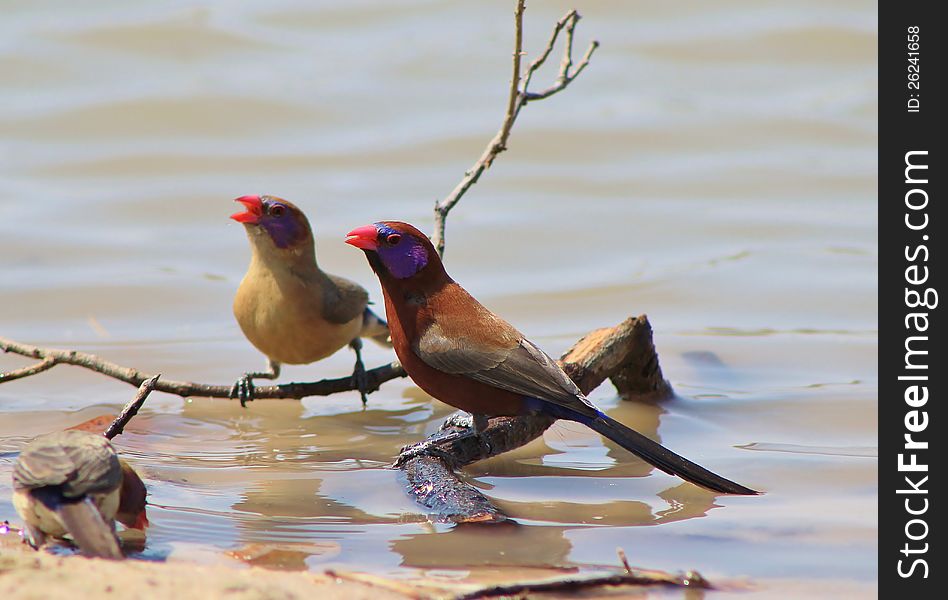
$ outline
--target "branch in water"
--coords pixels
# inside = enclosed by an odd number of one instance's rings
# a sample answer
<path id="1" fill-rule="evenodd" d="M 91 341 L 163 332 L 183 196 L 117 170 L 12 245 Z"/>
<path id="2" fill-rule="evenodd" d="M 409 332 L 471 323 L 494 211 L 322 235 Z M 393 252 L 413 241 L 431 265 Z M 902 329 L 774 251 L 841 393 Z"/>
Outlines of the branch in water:
<path id="1" fill-rule="evenodd" d="M 135 397 L 125 405 L 120 413 L 104 432 L 104 436 L 110 440 L 124 432 L 125 425 L 135 416 L 152 390 L 154 390 L 160 374 L 145 380 L 139 387 Z"/>

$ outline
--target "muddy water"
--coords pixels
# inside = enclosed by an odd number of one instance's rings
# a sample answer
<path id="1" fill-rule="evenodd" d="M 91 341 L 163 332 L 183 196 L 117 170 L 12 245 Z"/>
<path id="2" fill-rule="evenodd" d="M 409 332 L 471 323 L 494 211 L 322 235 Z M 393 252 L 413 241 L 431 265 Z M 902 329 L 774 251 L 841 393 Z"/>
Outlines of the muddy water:
<path id="1" fill-rule="evenodd" d="M 608 384 L 591 395 L 609 413 L 724 474 L 768 493 L 760 498 L 715 497 L 650 469 L 578 425 L 560 424 L 530 446 L 468 469 L 470 479 L 520 522 L 517 529 L 489 530 L 429 524 L 386 466 L 400 446 L 434 431 L 449 410 L 404 380 L 386 384 L 363 412 L 356 394 L 239 406 L 228 401 L 154 395 L 117 444 L 147 479 L 152 502 L 146 557 L 318 569 L 330 566 L 395 575 L 479 579 L 524 577 L 550 566 L 590 570 L 614 562 L 617 545 L 640 567 L 694 569 L 719 580 L 744 581 L 765 596 L 862 596 L 874 593 L 876 510 L 875 4 L 864 2 L 730 3 L 582 2 L 578 46 L 594 35 L 604 43 L 589 69 L 562 95 L 525 108 L 506 152 L 451 216 L 446 264 L 457 280 L 555 355 L 590 329 L 648 312 L 665 372 L 679 397 L 659 407 L 620 401 Z M 279 194 L 300 204 L 316 224 L 320 262 L 380 292 L 361 254 L 340 242 L 349 228 L 383 218 L 402 218 L 429 230 L 431 202 L 449 191 L 499 125 L 508 74 L 511 3 L 362 2 L 335 4 L 283 2 L 6 3 L 0 21 L 0 266 L 0 335 L 39 344 L 79 348 L 171 378 L 226 383 L 264 361 L 238 332 L 229 304 L 250 254 L 241 227 L 227 220 L 235 195 Z M 18 446 L 34 435 L 119 409 L 132 388 L 75 368 L 63 368 L 0 386 L 0 516 L 13 520 L 8 474 Z M 533 56 L 569 3 L 530 4 L 525 46 Z M 286 368 L 284 381 L 346 375 L 353 358 L 344 351 L 315 366 Z M 390 355 L 370 347 L 367 362 L 380 365 Z M 4 356 L 0 368 L 17 368 L 26 360 Z"/>

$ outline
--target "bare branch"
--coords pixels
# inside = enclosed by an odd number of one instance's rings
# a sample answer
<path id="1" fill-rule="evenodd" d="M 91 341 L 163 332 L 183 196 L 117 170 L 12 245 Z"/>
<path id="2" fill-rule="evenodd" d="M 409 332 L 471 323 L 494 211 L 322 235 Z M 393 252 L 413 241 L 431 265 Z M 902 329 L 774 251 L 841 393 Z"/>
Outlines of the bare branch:
<path id="1" fill-rule="evenodd" d="M 0 383 L 8 382 L 17 379 L 34 375 L 47 370 L 59 363 L 54 357 L 47 357 L 40 362 L 33 365 L 5 373 L 0 373 Z"/>
<path id="2" fill-rule="evenodd" d="M 66 364 L 82 367 L 138 387 L 154 375 L 113 363 L 92 354 L 71 350 L 38 347 L 0 337 L 0 350 L 34 358 L 44 359 L 42 363 L 27 368 L 0 374 L 0 383 L 35 374 L 59 364 Z M 359 389 L 351 376 L 303 383 L 292 383 L 256 387 L 254 397 L 258 399 L 302 398 L 309 396 L 324 396 L 347 391 L 355 391 Z M 230 398 L 232 385 L 218 385 L 161 379 L 155 383 L 154 390 L 184 397 L 196 396 L 218 398 Z M 382 383 L 406 375 L 399 363 L 395 362 L 366 371 L 368 391 L 376 391 Z"/>
<path id="3" fill-rule="evenodd" d="M 487 598 L 523 598 L 541 594 L 551 594 L 555 597 L 584 597 L 587 593 L 597 597 L 597 591 L 611 597 L 619 586 L 629 587 L 660 586 L 668 588 L 699 589 L 715 589 L 705 578 L 695 571 L 672 573 L 658 570 L 634 568 L 624 564 L 622 571 L 613 567 L 606 572 L 587 575 L 578 574 L 537 581 L 508 582 L 485 586 L 474 583 L 453 583 L 449 585 L 435 580 L 417 580 L 408 582 L 388 579 L 371 574 L 327 569 L 326 575 L 338 580 L 355 582 L 410 598 L 445 597 L 454 600 L 471 600 Z M 700 592 L 694 595 L 700 597 Z"/>
<path id="4" fill-rule="evenodd" d="M 591 43 L 583 57 L 577 65 L 572 74 L 564 72 L 558 78 L 555 84 L 540 92 L 534 93 L 529 92 L 525 93 L 523 104 L 532 101 L 544 99 L 562 90 L 570 83 L 586 68 L 593 53 L 600 46 L 596 40 Z M 572 39 L 570 34 L 567 39 Z M 567 61 L 564 60 L 564 66 Z"/>
<path id="5" fill-rule="evenodd" d="M 522 25 L 525 1 L 519 0 L 515 12 L 515 38 L 511 81 L 505 116 L 500 129 L 471 168 L 467 170 L 461 180 L 447 196 L 435 204 L 432 242 L 440 255 L 444 255 L 446 221 L 448 214 L 468 190 L 493 163 L 496 157 L 507 148 L 507 142 L 514 123 L 522 108 L 527 102 L 547 98 L 567 87 L 586 67 L 594 51 L 599 45 L 598 41 L 593 41 L 576 67 L 570 72 L 573 63 L 572 52 L 575 26 L 581 17 L 575 10 L 571 10 L 557 22 L 545 49 L 528 67 L 521 86 L 522 35 L 523 29 Z M 564 53 L 558 76 L 554 84 L 539 93 L 531 93 L 528 88 L 534 74 L 545 62 L 551 53 L 560 34 L 566 29 Z"/>
<path id="6" fill-rule="evenodd" d="M 512 59 L 512 73 L 508 98 L 508 103 L 504 121 L 499 134 L 498 147 L 495 152 L 488 160 L 486 166 L 489 167 L 496 154 L 506 149 L 506 143 L 515 119 L 519 97 L 520 75 L 520 68 L 522 57 L 522 20 L 525 7 L 525 0 L 519 0 L 515 12 L 515 41 Z"/>
<path id="7" fill-rule="evenodd" d="M 160 377 L 160 373 L 143 381 L 139 387 L 135 397 L 125 405 L 119 415 L 109 426 L 104 432 L 104 436 L 110 440 L 124 432 L 124 426 L 136 415 L 146 399 L 155 386 Z"/>
<path id="8" fill-rule="evenodd" d="M 572 31 L 576 23 L 580 17 L 575 9 L 570 11 L 556 23 L 550 37 L 544 50 L 537 58 L 532 61 L 528 67 L 524 82 L 524 89 L 527 90 L 534 74 L 545 62 L 554 48 L 559 35 L 563 28 L 569 24 L 573 25 L 569 28 L 570 38 L 567 42 L 566 48 L 564 52 L 567 56 L 571 55 L 572 43 Z M 561 64 L 561 73 L 565 70 Z"/>
<path id="9" fill-rule="evenodd" d="M 591 591 L 607 589 L 611 592 L 614 587 L 629 586 L 654 586 L 658 585 L 677 588 L 710 590 L 714 588 L 705 578 L 695 571 L 675 574 L 651 570 L 632 569 L 626 573 L 572 577 L 536 582 L 522 582 L 493 585 L 467 593 L 455 596 L 453 600 L 473 600 L 487 598 L 531 597 L 536 594 L 549 594 L 564 593 L 570 595 Z"/>

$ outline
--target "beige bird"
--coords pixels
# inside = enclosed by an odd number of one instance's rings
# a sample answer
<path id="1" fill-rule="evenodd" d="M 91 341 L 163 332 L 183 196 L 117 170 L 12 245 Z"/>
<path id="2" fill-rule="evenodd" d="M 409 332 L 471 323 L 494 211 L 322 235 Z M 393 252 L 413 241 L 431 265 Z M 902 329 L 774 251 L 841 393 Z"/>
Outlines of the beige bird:
<path id="1" fill-rule="evenodd" d="M 250 265 L 236 293 L 233 308 L 234 314 L 246 338 L 268 358 L 268 371 L 245 373 L 234 385 L 230 396 L 239 398 L 243 407 L 254 397 L 253 379 L 278 379 L 282 364 L 308 364 L 326 358 L 348 344 L 356 353 L 353 379 L 365 405 L 367 398 L 367 382 L 361 356 L 362 338 L 367 337 L 384 346 L 391 347 L 387 323 L 368 308 L 368 291 L 348 279 L 325 273 L 317 264 L 314 239 L 309 222 L 300 209 L 288 201 L 273 196 L 244 196 L 234 200 L 246 206 L 246 211 L 230 216 L 245 226 L 252 250 Z"/>
<path id="2" fill-rule="evenodd" d="M 123 470 L 118 457 L 110 443 L 101 435 L 75 430 L 66 430 L 37 437 L 22 450 L 13 471 L 14 507 L 25 523 L 28 541 L 35 549 L 44 545 L 48 537 L 61 538 L 69 534 L 85 556 L 115 559 L 123 558 L 115 532 L 114 518 L 119 509 L 123 478 Z"/>

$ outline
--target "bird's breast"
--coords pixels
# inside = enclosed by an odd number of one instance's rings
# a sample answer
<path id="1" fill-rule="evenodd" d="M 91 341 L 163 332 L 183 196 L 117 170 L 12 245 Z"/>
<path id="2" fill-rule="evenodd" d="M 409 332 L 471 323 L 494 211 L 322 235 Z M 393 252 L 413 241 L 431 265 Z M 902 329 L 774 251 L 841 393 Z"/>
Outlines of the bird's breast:
<path id="1" fill-rule="evenodd" d="M 445 403 L 470 413 L 491 416 L 515 416 L 525 413 L 524 399 L 520 395 L 476 381 L 462 375 L 449 374 L 432 367 L 423 361 L 414 350 L 413 340 L 417 340 L 434 321 L 435 315 L 430 312 L 438 309 L 437 297 L 432 303 L 412 304 L 406 301 L 403 295 L 397 296 L 401 301 L 396 303 L 391 292 L 383 288 L 387 315 L 394 349 L 401 364 L 416 385 L 433 397 Z"/>
<path id="2" fill-rule="evenodd" d="M 331 323 L 322 316 L 323 290 L 317 285 L 288 277 L 280 278 L 267 271 L 252 268 L 243 279 L 234 300 L 234 314 L 244 334 L 255 347 L 272 360 L 289 364 L 307 364 L 329 356 L 358 336 L 362 325 L 362 314 L 344 323 Z"/>
<path id="3" fill-rule="evenodd" d="M 29 490 L 15 490 L 13 497 L 13 503 L 16 510 L 23 520 L 51 537 L 63 537 L 67 532 L 64 523 L 58 513 L 50 509 L 31 494 Z M 107 523 L 113 520 L 118 510 L 120 499 L 120 487 L 106 492 L 90 494 L 89 495 Z"/>

